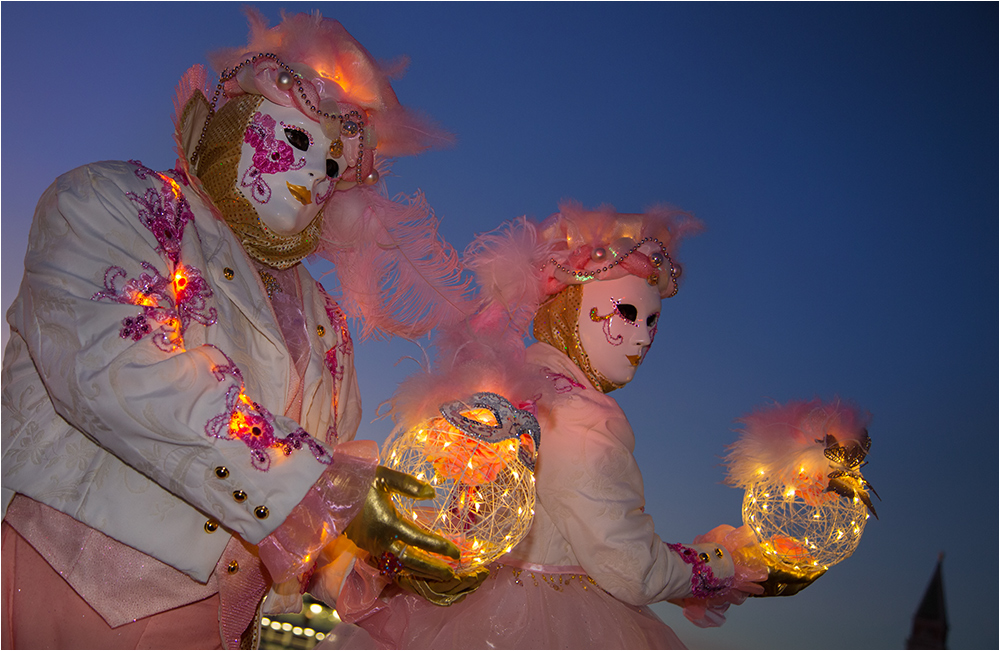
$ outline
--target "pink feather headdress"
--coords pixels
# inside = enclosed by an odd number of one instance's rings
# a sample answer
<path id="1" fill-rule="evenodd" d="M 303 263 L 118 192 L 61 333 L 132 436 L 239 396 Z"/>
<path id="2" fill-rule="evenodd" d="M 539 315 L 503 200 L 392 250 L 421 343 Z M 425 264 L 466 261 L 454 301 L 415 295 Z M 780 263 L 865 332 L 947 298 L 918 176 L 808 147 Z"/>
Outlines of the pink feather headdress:
<path id="1" fill-rule="evenodd" d="M 189 103 L 196 93 L 208 97 L 208 75 L 202 66 L 193 66 L 180 81 L 176 99 L 176 128 L 181 170 L 189 172 L 189 161 L 196 152 L 201 125 L 228 99 L 247 93 L 261 95 L 275 104 L 296 108 L 308 117 L 322 123 L 332 117 L 355 120 L 359 135 L 343 141 L 348 160 L 355 160 L 357 184 L 342 182 L 324 208 L 323 228 L 315 254 L 335 264 L 342 306 L 349 317 L 361 320 L 361 338 L 395 335 L 411 338 L 425 334 L 441 321 L 456 320 L 470 311 L 466 296 L 470 280 L 463 277 L 459 257 L 453 248 L 438 235 L 436 219 L 421 195 L 390 200 L 377 173 L 388 165 L 380 156 L 408 155 L 451 142 L 452 137 L 425 118 L 401 106 L 388 80 L 405 67 L 405 61 L 388 68 L 382 67 L 338 22 L 315 14 L 282 15 L 282 23 L 272 28 L 256 9 L 247 8 L 250 31 L 248 46 L 222 50 L 209 57 L 223 79 L 210 106 L 206 98 L 193 119 Z M 288 70 L 295 74 L 290 86 Z"/>
<path id="2" fill-rule="evenodd" d="M 474 272 L 479 286 L 480 319 L 496 321 L 504 313 L 508 325 L 523 336 L 540 304 L 569 285 L 618 278 L 630 273 L 648 279 L 653 276 L 662 296 L 675 294 L 681 267 L 674 259 L 681 238 L 701 231 L 702 223 L 689 214 L 663 206 L 655 206 L 640 214 L 618 213 L 612 206 L 604 205 L 594 210 L 586 210 L 578 202 L 567 200 L 560 203 L 559 211 L 538 225 L 524 217 L 504 224 L 493 231 L 478 235 L 463 254 L 465 267 Z"/>
<path id="3" fill-rule="evenodd" d="M 703 228 L 701 222 L 684 212 L 661 205 L 657 205 L 640 214 L 617 213 L 612 206 L 603 205 L 593 210 L 586 210 L 577 202 L 565 201 L 560 204 L 560 211 L 546 220 L 540 228 L 542 238 L 550 244 L 552 252 L 543 269 L 545 295 L 552 295 L 571 284 L 580 284 L 596 280 L 610 280 L 630 274 L 645 278 L 657 286 L 663 298 L 673 296 L 677 290 L 677 281 L 681 274 L 681 266 L 672 258 L 682 237 L 698 233 Z"/>
<path id="4" fill-rule="evenodd" d="M 400 384 L 388 404 L 394 419 L 404 430 L 434 414 L 440 404 L 479 392 L 491 392 L 504 396 L 516 407 L 533 411 L 535 403 L 549 391 L 552 384 L 524 364 L 525 351 L 524 336 L 542 296 L 540 263 L 550 254 L 549 246 L 539 239 L 535 225 L 524 217 L 504 224 L 493 231 L 478 235 L 465 251 L 463 258 L 466 267 L 476 273 L 478 309 L 473 315 L 441 326 L 436 330 L 432 342 L 435 351 L 434 362 Z"/>
<path id="5" fill-rule="evenodd" d="M 296 87 L 284 90 L 278 87 L 277 78 L 282 69 L 270 58 L 263 58 L 241 68 L 237 76 L 225 84 L 224 93 L 228 97 L 249 93 L 262 95 L 277 104 L 296 108 L 313 118 L 311 107 L 330 101 L 346 106 L 363 110 L 367 128 L 375 128 L 378 149 L 386 156 L 412 155 L 431 147 L 449 143 L 452 137 L 425 118 L 403 107 L 392 89 L 389 79 L 406 68 L 406 59 L 398 60 L 389 68 L 381 66 L 358 41 L 354 39 L 338 21 L 323 18 L 318 11 L 311 14 L 282 14 L 282 23 L 270 29 L 262 14 L 254 8 L 246 8 L 251 30 L 247 46 L 220 50 L 210 55 L 211 64 L 219 71 L 234 69 L 249 58 L 262 53 L 271 54 L 292 67 L 302 78 L 302 92 Z"/>

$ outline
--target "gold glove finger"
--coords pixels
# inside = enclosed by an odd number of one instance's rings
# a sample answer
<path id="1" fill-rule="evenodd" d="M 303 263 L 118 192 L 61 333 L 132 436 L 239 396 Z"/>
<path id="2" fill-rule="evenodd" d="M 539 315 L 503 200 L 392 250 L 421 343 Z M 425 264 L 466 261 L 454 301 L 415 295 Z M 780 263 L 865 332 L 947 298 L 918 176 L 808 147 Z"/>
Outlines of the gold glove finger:
<path id="1" fill-rule="evenodd" d="M 760 584 L 764 589 L 763 594 L 753 596 L 761 597 L 792 596 L 811 585 L 815 580 L 824 574 L 825 570 L 809 575 L 796 574 L 776 568 L 770 567 L 768 578 Z"/>
<path id="2" fill-rule="evenodd" d="M 401 575 L 397 577 L 398 584 L 405 589 L 421 596 L 433 604 L 440 606 L 448 606 L 461 601 L 468 595 L 475 591 L 489 575 L 489 571 L 485 568 L 481 568 L 469 574 L 456 575 L 454 579 L 445 582 L 427 580 L 413 576 Z"/>
<path id="3" fill-rule="evenodd" d="M 439 593 L 429 586 L 425 580 L 404 575 L 400 575 L 397 579 L 397 583 L 404 589 L 417 595 L 422 597 L 429 602 L 437 606 L 446 607 L 464 599 L 465 595 L 454 595 L 447 593 Z"/>
<path id="4" fill-rule="evenodd" d="M 376 483 L 385 490 L 398 493 L 416 499 L 433 499 L 435 495 L 434 488 L 429 484 L 407 474 L 390 469 L 384 466 L 376 466 Z"/>
<path id="5" fill-rule="evenodd" d="M 489 575 L 489 570 L 485 568 L 480 568 L 466 574 L 453 574 L 451 579 L 444 581 L 424 580 L 435 592 L 442 594 L 457 594 L 474 591 Z M 414 581 L 419 580 L 414 577 Z"/>
<path id="6" fill-rule="evenodd" d="M 444 582 L 453 580 L 457 578 L 455 573 L 444 561 L 434 558 L 411 547 L 403 545 L 397 540 L 392 547 L 392 551 L 404 567 L 404 571 L 421 578 Z"/>
<path id="7" fill-rule="evenodd" d="M 458 560 L 460 556 L 460 551 L 456 545 L 439 535 L 424 529 L 403 518 L 399 518 L 395 523 L 394 532 L 399 541 L 423 551 L 439 554 Z"/>

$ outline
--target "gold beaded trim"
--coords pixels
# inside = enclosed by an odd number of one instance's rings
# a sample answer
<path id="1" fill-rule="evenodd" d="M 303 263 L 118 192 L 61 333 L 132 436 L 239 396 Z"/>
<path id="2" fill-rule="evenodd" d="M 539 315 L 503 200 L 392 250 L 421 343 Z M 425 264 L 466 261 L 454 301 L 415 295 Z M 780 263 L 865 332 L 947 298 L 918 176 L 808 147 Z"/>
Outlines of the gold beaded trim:
<path id="1" fill-rule="evenodd" d="M 537 341 L 548 344 L 561 351 L 585 374 L 594 388 L 605 394 L 625 386 L 611 381 L 593 367 L 579 337 L 578 322 L 582 301 L 583 285 L 569 285 L 541 305 L 536 312 L 533 323 L 533 336 Z"/>
<path id="2" fill-rule="evenodd" d="M 534 572 L 528 571 L 528 574 L 531 578 L 535 587 L 539 586 L 538 579 L 541 578 L 542 582 L 557 591 L 562 592 L 564 588 L 570 585 L 574 582 L 579 582 L 585 591 L 591 586 L 597 586 L 596 581 L 588 575 L 584 574 L 551 574 L 539 573 L 538 577 Z M 525 571 L 520 568 L 515 567 L 511 567 L 514 578 L 515 585 L 523 585 L 521 577 Z"/>
<path id="3" fill-rule="evenodd" d="M 273 299 L 275 293 L 281 291 L 280 285 L 273 275 L 268 272 L 263 270 L 259 270 L 259 273 L 269 298 L 269 299 Z"/>

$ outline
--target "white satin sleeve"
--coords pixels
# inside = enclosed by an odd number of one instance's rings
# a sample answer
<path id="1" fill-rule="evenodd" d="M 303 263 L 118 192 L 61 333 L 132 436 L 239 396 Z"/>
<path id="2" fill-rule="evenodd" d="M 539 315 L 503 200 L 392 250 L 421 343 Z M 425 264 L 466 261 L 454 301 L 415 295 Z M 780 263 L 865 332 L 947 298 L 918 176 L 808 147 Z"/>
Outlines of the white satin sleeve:
<path id="1" fill-rule="evenodd" d="M 165 176 L 142 176 L 131 163 L 105 163 L 79 168 L 59 178 L 40 200 L 31 232 L 20 294 L 9 315 L 11 325 L 25 344 L 45 394 L 34 393 L 30 400 L 49 403 L 61 419 L 62 439 L 96 442 L 83 467 L 67 467 L 64 471 L 78 474 L 80 487 L 94 484 L 94 467 L 110 467 L 100 457 L 106 453 L 253 544 L 277 528 L 326 469 L 310 436 L 288 437 L 301 429 L 294 420 L 251 406 L 247 409 L 262 414 L 261 428 L 271 443 L 233 435 L 229 420 L 240 401 L 241 376 L 256 370 L 233 364 L 234 349 L 246 360 L 252 358 L 262 341 L 249 323 L 242 327 L 223 321 L 236 312 L 217 288 L 222 279 L 210 278 L 194 217 L 186 223 L 178 263 L 163 253 L 165 237 L 141 222 L 137 208 L 144 199 L 157 211 L 179 210 L 180 192 L 172 196 Z M 126 282 L 146 277 L 172 279 L 179 265 L 186 265 L 187 283 L 202 282 L 200 297 L 187 305 L 185 325 L 146 318 L 152 332 L 135 338 L 125 331 L 126 320 L 142 313 L 140 300 L 114 301 L 112 287 L 121 297 L 127 293 Z M 34 403 L 6 400 L 4 418 L 5 476 L 10 449 L 35 447 L 35 456 L 45 457 L 47 440 L 33 431 Z M 78 497 L 52 496 L 61 510 L 98 528 L 114 515 L 97 511 L 111 507 L 88 502 L 85 490 Z M 71 458 L 61 453 L 48 460 L 49 467 L 35 472 L 58 472 Z M 264 404 L 281 405 L 279 396 L 245 396 Z M 163 333 L 183 335 L 167 346 Z M 281 450 L 281 440 L 295 445 Z M 19 422 L 5 422 L 10 414 Z"/>
<path id="2" fill-rule="evenodd" d="M 624 602 L 637 605 L 691 596 L 693 567 L 666 545 L 655 531 L 652 517 L 644 513 L 643 477 L 633 455 L 634 439 L 630 424 L 612 399 L 587 389 L 561 396 L 551 415 L 552 426 L 543 431 L 537 486 L 538 497 L 559 532 L 569 544 L 579 564 L 603 589 Z M 727 575 L 726 563 L 713 557 L 710 564 L 721 579 Z"/>

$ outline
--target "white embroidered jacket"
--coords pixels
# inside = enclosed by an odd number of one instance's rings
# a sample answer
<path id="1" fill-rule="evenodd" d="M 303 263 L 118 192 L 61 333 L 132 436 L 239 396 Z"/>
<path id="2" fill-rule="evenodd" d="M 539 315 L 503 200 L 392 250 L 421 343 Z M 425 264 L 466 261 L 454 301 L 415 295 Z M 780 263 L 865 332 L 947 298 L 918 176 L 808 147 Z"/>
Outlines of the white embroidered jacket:
<path id="1" fill-rule="evenodd" d="M 509 555 L 529 563 L 551 566 L 580 566 L 603 589 L 627 604 L 639 605 L 691 596 L 694 566 L 686 562 L 655 533 L 653 518 L 644 512 L 643 478 L 633 455 L 635 444 L 633 430 L 615 399 L 594 389 L 584 374 L 567 356 L 548 344 L 536 343 L 527 349 L 527 362 L 543 368 L 555 384 L 556 396 L 551 404 L 539 404 L 539 422 L 543 431 L 535 477 L 537 494 L 534 519 L 528 535 Z M 735 568 L 728 553 L 721 559 L 713 553 L 716 545 L 703 544 L 686 546 L 707 553 L 708 564 L 717 580 L 732 577 Z"/>
<path id="2" fill-rule="evenodd" d="M 350 342 L 342 313 L 300 264 L 298 274 L 309 341 L 300 424 L 282 415 L 294 385 L 288 351 L 258 272 L 229 229 L 176 173 L 158 173 L 133 162 L 103 162 L 79 168 L 57 179 L 41 198 L 30 233 L 23 283 L 7 317 L 12 330 L 3 365 L 2 414 L 3 511 L 18 492 L 58 510 L 201 581 L 207 580 L 230 538 L 226 529 L 255 545 L 279 526 L 324 470 L 331 446 L 354 438 L 361 412 Z"/>

